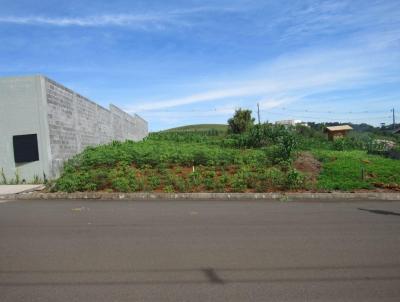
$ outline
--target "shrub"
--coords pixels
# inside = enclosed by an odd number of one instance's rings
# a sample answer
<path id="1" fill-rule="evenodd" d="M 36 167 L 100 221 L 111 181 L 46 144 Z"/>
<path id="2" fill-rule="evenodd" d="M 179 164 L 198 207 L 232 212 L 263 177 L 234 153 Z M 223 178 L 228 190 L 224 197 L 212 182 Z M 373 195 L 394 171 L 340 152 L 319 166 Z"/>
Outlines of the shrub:
<path id="1" fill-rule="evenodd" d="M 174 189 L 179 192 L 185 192 L 187 187 L 187 185 L 185 179 L 184 179 L 180 177 L 176 177 L 174 180 Z"/>
<path id="2" fill-rule="evenodd" d="M 286 178 L 286 188 L 291 189 L 300 189 L 305 187 L 305 179 L 304 175 L 294 169 L 292 169 L 287 173 Z"/>
<path id="3" fill-rule="evenodd" d="M 147 182 L 148 180 L 148 185 L 151 190 L 153 190 L 159 187 L 161 183 L 161 182 L 159 177 L 155 175 L 152 175 L 148 177 Z"/>
<path id="4" fill-rule="evenodd" d="M 90 172 L 90 176 L 97 189 L 104 189 L 108 187 L 110 183 L 109 174 L 107 170 L 105 169 L 100 169 L 95 169 Z"/>
<path id="5" fill-rule="evenodd" d="M 338 138 L 333 141 L 333 149 L 337 151 L 344 151 L 346 148 L 346 140 L 343 138 Z"/>
<path id="6" fill-rule="evenodd" d="M 92 190 L 96 190 L 97 186 L 92 181 L 91 175 L 87 172 L 80 172 L 76 173 L 68 174 L 64 175 L 58 179 L 55 186 L 57 190 L 67 192 L 83 191 Z"/>
<path id="7" fill-rule="evenodd" d="M 249 110 L 238 109 L 237 111 L 236 109 L 234 116 L 228 120 L 228 131 L 231 133 L 238 134 L 243 133 L 249 129 L 254 123 L 254 118 L 251 117 L 252 112 L 253 111 Z"/>
<path id="8" fill-rule="evenodd" d="M 215 183 L 214 179 L 210 178 L 206 178 L 203 180 L 204 184 L 204 185 L 207 190 L 211 190 L 215 189 Z"/>
<path id="9" fill-rule="evenodd" d="M 200 172 L 196 170 L 196 171 L 189 174 L 189 184 L 192 186 L 196 187 L 202 184 L 202 176 Z"/>
<path id="10" fill-rule="evenodd" d="M 128 192 L 130 191 L 129 180 L 123 177 L 118 177 L 112 180 L 112 188 L 117 191 L 120 192 Z"/>
<path id="11" fill-rule="evenodd" d="M 265 179 L 266 184 L 266 188 L 267 187 L 271 189 L 281 189 L 285 187 L 286 177 L 284 173 L 278 169 L 276 168 L 271 168 L 266 170 L 265 175 L 266 181 Z"/>
<path id="12" fill-rule="evenodd" d="M 172 185 L 168 185 L 164 187 L 164 192 L 167 193 L 174 193 L 174 187 Z"/>
<path id="13" fill-rule="evenodd" d="M 246 175 L 242 172 L 237 172 L 232 178 L 231 182 L 232 188 L 234 192 L 244 192 L 247 188 L 247 182 Z"/>
<path id="14" fill-rule="evenodd" d="M 206 153 L 202 150 L 198 150 L 193 153 L 193 164 L 196 165 L 207 165 L 208 159 L 208 157 Z"/>
<path id="15" fill-rule="evenodd" d="M 128 166 L 124 164 L 121 164 L 112 170 L 109 174 L 109 176 L 111 180 L 112 188 L 117 191 L 124 192 L 132 192 L 137 190 L 138 189 L 138 185 L 135 173 L 135 170 Z"/>

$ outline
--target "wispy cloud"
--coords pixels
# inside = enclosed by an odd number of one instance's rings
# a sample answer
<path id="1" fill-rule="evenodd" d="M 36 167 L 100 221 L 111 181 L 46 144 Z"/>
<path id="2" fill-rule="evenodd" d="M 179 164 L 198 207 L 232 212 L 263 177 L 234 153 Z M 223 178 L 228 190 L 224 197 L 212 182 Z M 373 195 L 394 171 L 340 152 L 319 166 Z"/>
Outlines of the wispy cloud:
<path id="1" fill-rule="evenodd" d="M 121 26 L 141 27 L 145 28 L 150 26 L 157 27 L 163 27 L 174 24 L 187 25 L 191 22 L 188 17 L 204 13 L 221 12 L 227 13 L 237 11 L 237 8 L 215 7 L 196 7 L 198 8 L 184 9 L 179 9 L 168 11 L 156 11 L 145 13 L 108 14 L 88 16 L 66 17 L 31 16 L 0 16 L 0 23 L 4 23 L 24 25 L 43 25 L 65 27 L 69 26 L 88 27 Z"/>
<path id="2" fill-rule="evenodd" d="M 314 93 L 317 91 L 342 88 L 351 83 L 353 85 L 358 81 L 364 81 L 369 78 L 368 67 L 362 68 L 356 65 L 344 67 L 340 64 L 333 64 L 326 60 L 321 62 L 322 58 L 313 57 L 314 64 L 311 64 L 311 58 L 305 56 L 294 58 L 291 62 L 287 62 L 281 66 L 274 66 L 259 78 L 237 82 L 228 83 L 224 88 L 208 91 L 179 98 L 174 98 L 156 102 L 152 101 L 147 101 L 133 107 L 138 112 L 157 110 L 193 104 L 251 96 L 259 98 L 266 108 L 285 103 L 293 100 L 293 95 L 304 95 L 304 91 L 308 91 Z M 338 57 L 333 52 L 324 59 Z M 301 68 L 300 64 L 305 61 L 310 63 L 310 64 Z"/>
<path id="3" fill-rule="evenodd" d="M 40 16 L 20 17 L 0 17 L 0 23 L 7 23 L 23 25 L 45 25 L 63 27 L 71 26 L 86 27 L 123 26 L 135 27 L 145 29 L 150 27 L 161 28 L 177 23 L 184 24 L 184 19 L 178 18 L 178 14 L 120 14 L 118 15 L 108 15 L 94 16 L 70 18 L 63 17 L 61 18 L 44 17 Z"/>
<path id="4" fill-rule="evenodd" d="M 395 54 L 395 49 L 390 49 L 391 43 L 386 46 L 390 48 L 383 52 L 369 45 L 368 38 L 359 47 L 349 46 L 343 49 L 310 49 L 284 55 L 259 67 L 246 79 L 228 82 L 219 89 L 207 89 L 203 92 L 181 97 L 157 101 L 148 100 L 126 109 L 133 111 L 147 113 L 159 110 L 166 110 L 192 104 L 206 103 L 213 106 L 240 98 L 251 98 L 261 104 L 262 109 L 267 109 L 295 102 L 314 94 L 330 91 L 337 91 L 356 88 L 378 83 L 398 81 L 399 77 L 394 80 L 387 67 L 393 65 L 394 60 L 400 56 Z M 363 47 L 370 46 L 370 48 Z"/>
<path id="5" fill-rule="evenodd" d="M 70 18 L 64 17 L 57 18 L 57 17 L 32 16 L 24 17 L 11 16 L 7 17 L 0 17 L 0 23 L 9 23 L 27 25 L 41 25 L 64 26 L 82 26 L 91 27 L 112 25 L 115 26 L 134 25 L 138 24 L 160 22 L 165 22 L 170 19 L 165 16 L 153 14 L 154 15 L 128 15 L 123 14 L 119 15 L 108 15 L 94 16 Z"/>
<path id="6" fill-rule="evenodd" d="M 369 2 L 365 6 L 363 2 L 339 0 L 340 1 L 328 1 L 312 0 L 301 6 L 289 6 L 285 11 L 283 16 L 274 20 L 272 24 L 277 27 L 283 26 L 285 28 L 281 35 L 281 39 L 286 40 L 300 40 L 312 36 L 317 36 L 336 35 L 334 34 L 374 31 L 378 29 L 392 28 L 400 25 L 400 2 L 375 0 Z"/>

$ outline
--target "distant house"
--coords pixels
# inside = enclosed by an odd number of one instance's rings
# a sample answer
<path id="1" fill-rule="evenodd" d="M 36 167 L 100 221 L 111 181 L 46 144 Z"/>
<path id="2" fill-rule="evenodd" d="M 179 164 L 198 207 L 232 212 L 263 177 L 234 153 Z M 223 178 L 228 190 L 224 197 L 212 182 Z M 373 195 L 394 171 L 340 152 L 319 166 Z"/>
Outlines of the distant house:
<path id="1" fill-rule="evenodd" d="M 334 140 L 336 139 L 345 137 L 350 130 L 354 130 L 353 129 L 351 126 L 347 125 L 341 125 L 339 126 L 331 126 L 326 128 L 325 131 L 328 135 L 329 140 L 333 141 Z"/>
<path id="2" fill-rule="evenodd" d="M 300 121 L 302 120 L 279 120 L 281 121 L 277 121 L 274 123 L 278 125 L 291 126 L 301 125 L 303 126 L 307 126 L 309 125 L 305 122 Z"/>
<path id="3" fill-rule="evenodd" d="M 381 150 L 387 151 L 393 149 L 396 145 L 396 143 L 394 141 L 382 139 L 374 139 L 373 142 L 375 145 L 379 146 Z"/>

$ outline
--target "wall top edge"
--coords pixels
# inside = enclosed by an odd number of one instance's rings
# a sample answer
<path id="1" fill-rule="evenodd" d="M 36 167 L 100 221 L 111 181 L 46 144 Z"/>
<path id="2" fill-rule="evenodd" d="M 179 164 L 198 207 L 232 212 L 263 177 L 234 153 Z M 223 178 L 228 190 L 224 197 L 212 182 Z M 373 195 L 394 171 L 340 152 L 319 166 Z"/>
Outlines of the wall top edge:
<path id="1" fill-rule="evenodd" d="M 131 114 L 123 110 L 117 106 L 113 104 L 109 104 L 109 108 L 106 108 L 97 103 L 82 95 L 65 86 L 54 80 L 44 75 L 40 74 L 33 74 L 33 75 L 11 76 L 0 77 L 0 81 L 6 81 L 22 79 L 43 79 L 47 82 L 60 87 L 73 94 L 91 103 L 92 103 L 98 107 L 109 112 L 111 112 L 111 108 L 113 108 L 131 117 L 140 119 L 144 122 L 147 123 L 147 121 L 136 113 Z"/>
<path id="2" fill-rule="evenodd" d="M 132 115 L 123 110 L 116 106 L 112 104 L 109 104 L 109 108 L 106 108 L 84 96 L 78 93 L 51 79 L 45 76 L 42 76 L 46 81 L 50 83 L 58 86 L 81 98 L 85 99 L 84 100 L 89 102 L 97 106 L 97 107 L 107 111 L 110 112 L 112 111 L 111 108 L 114 108 L 123 113 L 129 116 L 133 117 L 137 117 L 141 119 L 146 122 L 145 120 L 136 114 Z"/>
<path id="3" fill-rule="evenodd" d="M 0 77 L 0 81 L 18 80 L 21 79 L 31 79 L 44 78 L 46 77 L 40 74 L 33 74 L 31 75 L 13 76 L 2 76 Z"/>

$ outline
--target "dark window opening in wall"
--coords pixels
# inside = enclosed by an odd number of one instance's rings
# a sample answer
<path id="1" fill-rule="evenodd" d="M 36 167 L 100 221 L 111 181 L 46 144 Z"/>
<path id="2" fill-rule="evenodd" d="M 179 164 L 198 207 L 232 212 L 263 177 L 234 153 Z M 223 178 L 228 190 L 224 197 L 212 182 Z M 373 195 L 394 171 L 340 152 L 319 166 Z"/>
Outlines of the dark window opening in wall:
<path id="1" fill-rule="evenodd" d="M 14 155 L 15 163 L 25 163 L 29 162 L 38 161 L 39 159 L 38 145 L 37 134 L 31 134 L 27 135 L 23 135 L 13 136 L 13 141 Z"/>

